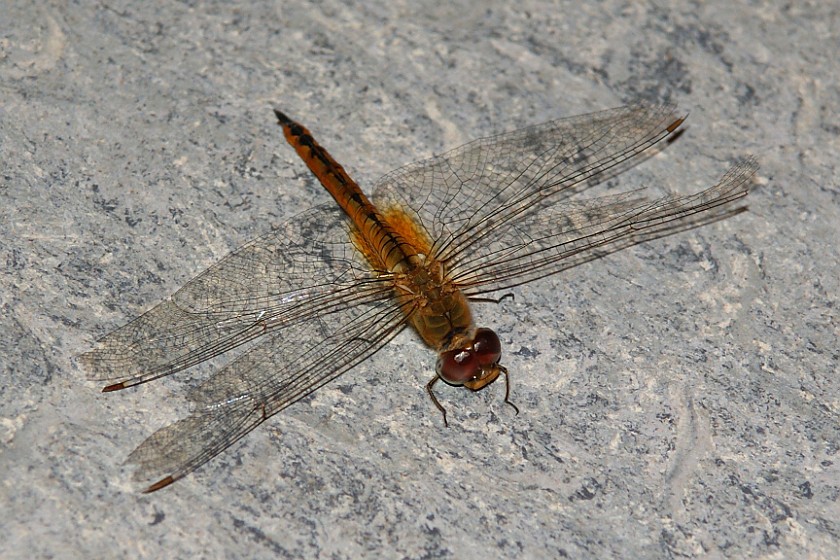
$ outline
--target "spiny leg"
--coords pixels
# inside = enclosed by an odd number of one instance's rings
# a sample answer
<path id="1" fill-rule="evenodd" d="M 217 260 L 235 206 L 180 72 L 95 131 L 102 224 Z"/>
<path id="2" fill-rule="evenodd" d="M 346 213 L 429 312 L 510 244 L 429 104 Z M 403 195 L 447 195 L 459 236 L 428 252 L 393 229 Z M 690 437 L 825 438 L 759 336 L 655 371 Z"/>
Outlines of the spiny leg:
<path id="1" fill-rule="evenodd" d="M 514 294 L 509 292 L 498 298 L 484 297 L 479 297 L 469 298 L 469 301 L 474 302 L 490 303 L 501 304 L 505 299 L 510 298 L 513 302 L 515 299 Z"/>
<path id="2" fill-rule="evenodd" d="M 435 406 L 439 409 L 443 416 L 445 426 L 448 427 L 447 414 L 445 409 L 440 403 L 436 397 L 433 392 L 433 387 L 437 381 L 441 378 L 436 375 L 427 383 L 426 388 L 428 393 Z"/>
<path id="3" fill-rule="evenodd" d="M 504 374 L 506 382 L 506 388 L 504 402 L 511 406 L 515 411 L 518 416 L 519 412 L 518 407 L 509 400 L 510 388 L 510 379 L 509 374 L 506 368 L 502 366 L 498 366 L 501 372 Z"/>

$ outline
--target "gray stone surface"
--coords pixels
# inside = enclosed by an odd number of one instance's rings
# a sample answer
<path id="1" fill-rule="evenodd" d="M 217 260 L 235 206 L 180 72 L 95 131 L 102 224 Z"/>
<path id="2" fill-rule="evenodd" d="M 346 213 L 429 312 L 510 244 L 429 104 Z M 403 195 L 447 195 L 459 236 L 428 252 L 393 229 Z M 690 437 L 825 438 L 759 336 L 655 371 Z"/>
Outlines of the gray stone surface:
<path id="1" fill-rule="evenodd" d="M 840 11 L 836 2 L 546 2 L 371 2 L 185 3 L 49 4 L 2 0 L 0 21 L 0 558 L 672 558 L 835 558 L 840 544 L 840 396 L 838 369 L 838 148 Z M 762 163 L 760 187 L 749 199 L 751 211 L 728 221 L 655 242 L 516 290 L 514 301 L 478 307 L 479 317 L 501 332 L 519 416 L 502 404 L 503 384 L 481 393 L 441 389 L 452 423 L 447 430 L 422 389 L 436 358 L 409 332 L 343 378 L 288 409 L 198 472 L 157 494 L 141 495 L 120 463 L 149 433 L 187 413 L 184 391 L 218 366 L 212 364 L 129 391 L 104 395 L 71 360 L 101 336 L 161 300 L 224 254 L 326 196 L 282 139 L 269 110 L 276 105 L 303 121 L 364 186 L 392 168 L 495 131 L 622 104 L 637 97 L 674 101 L 691 113 L 686 132 L 670 149 L 621 178 L 621 185 L 689 192 L 712 183 L 737 156 L 755 153 Z"/>

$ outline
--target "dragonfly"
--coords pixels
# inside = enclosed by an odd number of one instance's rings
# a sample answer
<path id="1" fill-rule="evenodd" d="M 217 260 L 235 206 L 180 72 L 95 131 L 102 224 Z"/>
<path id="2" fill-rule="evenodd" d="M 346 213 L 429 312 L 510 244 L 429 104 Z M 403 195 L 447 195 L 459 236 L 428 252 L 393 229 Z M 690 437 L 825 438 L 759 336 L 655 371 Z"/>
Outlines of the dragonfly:
<path id="1" fill-rule="evenodd" d="M 578 195 L 652 156 L 682 132 L 684 119 L 672 105 L 637 104 L 556 120 L 481 139 L 423 161 L 412 163 L 381 177 L 369 198 L 305 127 L 276 109 L 274 113 L 286 139 L 334 200 L 311 208 L 226 256 L 149 311 L 101 339 L 95 348 L 77 357 L 93 379 L 109 382 L 103 392 L 121 390 L 179 372 L 245 345 L 245 352 L 189 391 L 190 415 L 153 433 L 128 458 L 139 481 L 155 481 L 143 491 L 154 492 L 188 475 L 276 414 L 366 360 L 409 325 L 438 356 L 435 372 L 425 388 L 447 424 L 446 411 L 432 391 L 438 381 L 478 391 L 503 375 L 506 379 L 505 402 L 510 404 L 508 372 L 501 362 L 502 344 L 493 329 L 476 326 L 470 304 L 516 287 L 603 257 L 636 244 L 702 226 L 740 213 L 759 165 L 753 157 L 740 158 L 713 187 L 691 194 L 649 198 L 640 190 L 583 199 Z"/>

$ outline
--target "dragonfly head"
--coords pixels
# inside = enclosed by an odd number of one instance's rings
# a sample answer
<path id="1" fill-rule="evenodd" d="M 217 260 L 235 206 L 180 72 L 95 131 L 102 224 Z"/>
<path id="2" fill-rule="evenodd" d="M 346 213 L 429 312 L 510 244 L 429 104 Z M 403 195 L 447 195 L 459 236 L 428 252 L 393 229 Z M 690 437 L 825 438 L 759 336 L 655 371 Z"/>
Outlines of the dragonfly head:
<path id="1" fill-rule="evenodd" d="M 458 386 L 462 385 L 472 390 L 476 391 L 493 382 L 505 369 L 498 363 L 501 357 L 501 344 L 497 335 L 491 329 L 479 328 L 476 332 L 473 340 L 463 347 L 441 353 L 438 358 L 436 370 L 439 377 L 449 384 Z"/>

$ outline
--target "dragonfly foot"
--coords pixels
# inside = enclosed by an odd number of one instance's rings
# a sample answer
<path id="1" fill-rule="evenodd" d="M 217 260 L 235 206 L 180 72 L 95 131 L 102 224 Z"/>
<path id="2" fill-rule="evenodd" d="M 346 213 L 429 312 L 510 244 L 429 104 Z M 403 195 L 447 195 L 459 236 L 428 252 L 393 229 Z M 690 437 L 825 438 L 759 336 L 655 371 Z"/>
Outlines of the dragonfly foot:
<path id="1" fill-rule="evenodd" d="M 501 371 L 505 376 L 506 384 L 506 388 L 504 402 L 512 407 L 515 411 L 518 416 L 520 411 L 516 405 L 509 400 L 510 390 L 510 381 L 509 374 L 506 368 L 499 366 Z"/>

